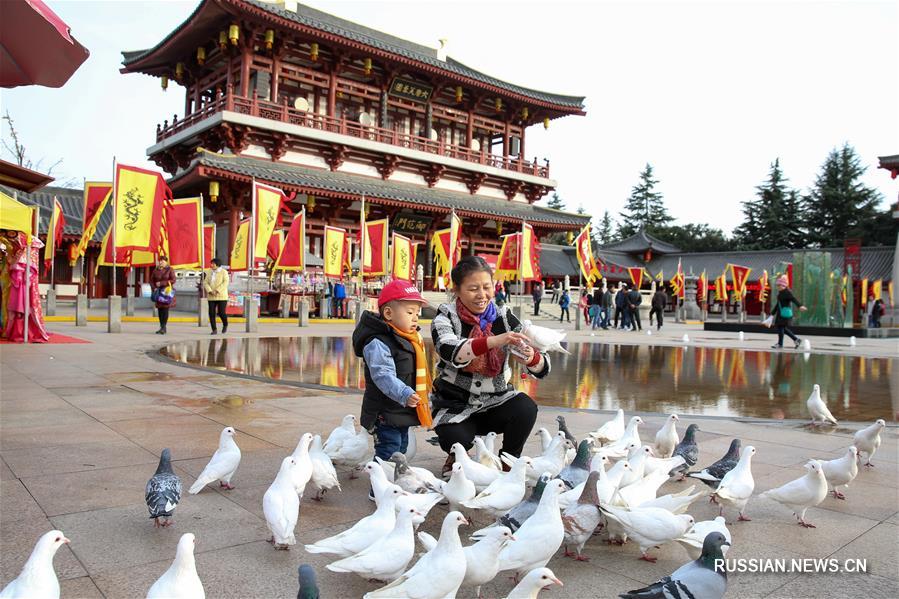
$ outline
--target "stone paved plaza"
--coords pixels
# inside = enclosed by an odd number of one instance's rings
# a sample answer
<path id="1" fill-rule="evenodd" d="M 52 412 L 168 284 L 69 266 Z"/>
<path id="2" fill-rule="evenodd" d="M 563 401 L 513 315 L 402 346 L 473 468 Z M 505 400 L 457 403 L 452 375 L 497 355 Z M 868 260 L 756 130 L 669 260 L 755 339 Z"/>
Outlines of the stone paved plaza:
<path id="1" fill-rule="evenodd" d="M 179 535 L 190 531 L 197 536 L 197 567 L 208 597 L 292 597 L 297 593 L 296 567 L 307 562 L 315 568 L 324 597 L 357 597 L 378 586 L 353 575 L 326 571 L 327 556 L 306 554 L 299 545 L 288 552 L 273 551 L 262 512 L 262 498 L 284 455 L 290 454 L 303 431 L 327 434 L 346 413 L 359 413 L 359 393 L 323 391 L 260 382 L 173 365 L 148 356 L 147 352 L 170 342 L 208 336 L 208 331 L 187 323 L 172 323 L 165 339 L 153 335 L 153 323 L 124 323 L 124 334 L 109 335 L 103 322 L 76 329 L 70 322 L 49 324 L 52 331 L 89 340 L 90 344 L 27 346 L 0 345 L 0 587 L 16 576 L 40 534 L 56 527 L 72 540 L 54 559 L 64 597 L 144 597 L 151 584 L 169 567 Z M 732 573 L 727 597 L 899 597 L 899 444 L 896 426 L 887 426 L 873 469 L 861 472 L 842 502 L 829 497 L 806 515 L 818 528 L 800 528 L 787 508 L 755 495 L 746 509 L 753 520 L 729 525 L 735 541 L 728 558 L 866 558 L 867 574 Z M 801 423 L 681 416 L 679 432 L 692 422 L 699 423 L 700 467 L 721 457 L 734 436 L 758 448 L 753 463 L 757 494 L 803 474 L 802 465 L 810 458 L 830 459 L 841 455 L 862 423 L 843 423 L 830 434 L 811 433 Z M 679 545 L 662 546 L 656 565 L 640 561 L 636 545 L 608 546 L 596 536 L 584 549 L 591 561 L 583 564 L 558 555 L 548 564 L 566 585 L 543 592 L 547 597 L 612 597 L 665 576 L 689 559 Z M 340 471 L 343 492 L 328 494 L 323 502 L 304 501 L 296 534 L 301 545 L 343 530 L 371 510 L 366 479 L 350 480 Z M 154 529 L 144 502 L 144 487 L 165 447 L 171 448 L 175 470 L 184 482 L 185 493 L 170 529 Z M 216 448 L 221 428 L 234 425 L 244 458 L 228 492 L 208 487 L 197 496 L 185 492 Z M 671 325 L 652 338 L 617 332 L 591 338 L 589 332 L 572 333 L 571 340 L 676 344 L 685 330 L 710 345 L 732 343 L 728 336 L 701 332 L 696 326 Z M 555 415 L 564 413 L 575 436 L 596 428 L 610 414 L 541 408 L 538 425 L 555 430 Z M 879 357 L 896 355 L 896 340 L 862 341 L 850 350 L 843 339 L 815 339 L 815 351 L 843 351 Z M 259 336 L 349 335 L 350 325 L 314 325 L 303 330 L 286 324 L 261 324 Z M 416 464 L 438 469 L 444 460 L 439 450 L 423 441 L 431 434 L 419 430 Z M 513 586 L 502 576 L 483 589 L 486 597 L 503 597 Z M 701 499 L 689 511 L 699 521 L 717 516 L 717 508 Z M 651 440 L 665 417 L 648 413 L 641 437 Z M 423 528 L 436 534 L 444 507 L 433 511 Z M 749 349 L 767 348 L 772 338 L 759 335 L 745 343 Z M 678 491 L 693 483 L 667 482 L 661 492 Z M 893 406 L 884 408 L 887 421 L 899 401 L 894 381 Z M 538 452 L 536 438 L 525 449 L 530 456 Z M 488 522 L 480 515 L 469 530 Z"/>

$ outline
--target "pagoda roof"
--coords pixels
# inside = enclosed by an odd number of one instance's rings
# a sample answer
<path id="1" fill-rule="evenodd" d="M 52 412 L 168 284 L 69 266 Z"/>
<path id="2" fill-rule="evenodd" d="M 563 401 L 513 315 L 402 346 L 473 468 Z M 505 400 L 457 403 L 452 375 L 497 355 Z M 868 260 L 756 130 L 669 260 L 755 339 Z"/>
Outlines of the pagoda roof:
<path id="1" fill-rule="evenodd" d="M 602 246 L 603 250 L 632 254 L 641 253 L 651 249 L 653 253 L 660 254 L 664 254 L 679 253 L 681 249 L 671 244 L 649 235 L 643 228 L 633 235 L 623 240 Z"/>
<path id="2" fill-rule="evenodd" d="M 891 177 L 895 179 L 899 174 L 899 154 L 895 155 L 879 157 L 879 167 L 890 171 Z"/>
<path id="3" fill-rule="evenodd" d="M 572 278 L 578 277 L 580 269 L 575 246 L 541 243 L 540 263 L 541 271 L 545 276 L 561 276 L 568 275 Z M 599 252 L 595 257 L 600 261 L 598 265 L 602 276 L 614 280 L 624 280 L 629 278 L 626 269 L 632 266 L 640 266 L 640 264 L 635 264 L 634 260 L 628 256 L 612 252 L 604 253 Z"/>
<path id="4" fill-rule="evenodd" d="M 169 181 L 173 186 L 182 178 L 194 171 L 205 177 L 219 177 L 248 182 L 254 178 L 283 188 L 313 195 L 356 198 L 363 195 L 379 204 L 414 207 L 437 212 L 448 212 L 454 209 L 461 216 L 485 216 L 496 221 L 519 223 L 523 220 L 531 223 L 571 229 L 581 228 L 589 222 L 591 216 L 573 214 L 520 202 L 477 196 L 466 193 L 426 187 L 399 181 L 387 181 L 377 178 L 299 166 L 286 163 L 240 156 L 230 156 L 200 151 L 189 167 Z"/>
<path id="5" fill-rule="evenodd" d="M 260 0 L 202 0 L 193 13 L 179 26 L 152 48 L 135 51 L 123 51 L 123 73 L 149 71 L 157 67 L 171 63 L 174 56 L 194 51 L 192 40 L 186 40 L 184 30 L 189 26 L 196 26 L 211 36 L 221 25 L 220 20 L 233 18 L 231 10 L 238 11 L 333 42 L 406 64 L 474 86 L 515 96 L 553 109 L 572 114 L 584 114 L 584 97 L 556 94 L 532 89 L 506 82 L 473 69 L 450 57 L 440 60 L 436 49 L 405 40 L 301 4 L 294 11 Z"/>

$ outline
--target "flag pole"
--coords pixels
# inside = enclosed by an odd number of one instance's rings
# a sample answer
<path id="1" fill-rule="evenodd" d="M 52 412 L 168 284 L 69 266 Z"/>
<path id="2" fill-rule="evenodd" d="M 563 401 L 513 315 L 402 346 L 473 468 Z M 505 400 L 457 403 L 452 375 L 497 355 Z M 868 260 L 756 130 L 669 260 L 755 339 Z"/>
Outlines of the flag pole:
<path id="1" fill-rule="evenodd" d="M 362 302 L 364 295 L 363 289 L 364 281 L 365 258 L 366 246 L 366 228 L 365 205 L 365 196 L 363 193 L 361 197 L 360 220 L 361 224 L 360 237 L 360 258 L 359 281 L 359 288 L 358 292 L 360 304 L 359 309 L 362 309 Z M 353 256 L 351 252 L 349 256 Z"/>
<path id="2" fill-rule="evenodd" d="M 113 209 L 113 214 L 112 233 L 111 237 L 113 258 L 112 267 L 112 296 L 117 295 L 116 282 L 116 266 L 117 262 L 116 241 L 117 215 L 117 186 L 118 182 L 117 177 L 117 163 L 115 155 L 113 158 L 113 169 L 114 173 L 113 182 L 113 193 L 112 197 Z"/>
<path id="3" fill-rule="evenodd" d="M 30 298 L 31 256 L 32 251 L 31 248 L 32 241 L 29 237 L 38 236 L 39 230 L 38 224 L 39 222 L 39 206 L 35 205 L 32 209 L 32 236 L 26 235 L 25 258 L 26 258 L 25 267 L 25 288 L 26 298 L 24 304 L 24 318 L 23 341 L 26 344 L 30 342 L 29 337 L 30 305 Z M 14 193 L 14 199 L 17 199 L 17 193 Z"/>
<path id="4" fill-rule="evenodd" d="M 56 212 L 57 198 L 55 194 L 53 197 L 53 207 L 51 213 L 50 223 L 48 223 L 48 245 L 49 243 L 51 233 L 53 236 L 53 251 L 51 255 L 50 287 L 51 289 L 55 291 L 55 254 L 57 249 L 56 246 L 55 227 L 58 226 L 57 223 L 52 223 L 53 215 Z M 51 232 L 49 229 L 49 224 L 53 224 L 55 229 Z"/>
<path id="5" fill-rule="evenodd" d="M 256 217 L 256 184 L 255 177 L 253 177 L 251 187 L 251 216 L 248 228 L 248 251 L 247 278 L 246 290 L 247 294 L 245 301 L 246 312 L 245 316 L 249 321 L 249 310 L 252 309 L 251 303 L 252 301 L 251 284 L 255 263 L 255 257 L 256 235 L 255 231 Z"/>
<path id="6" fill-rule="evenodd" d="M 523 256 L 523 252 L 525 244 L 525 221 L 523 218 L 522 222 L 521 233 L 518 245 L 518 276 L 520 284 L 519 289 L 520 292 L 519 297 L 519 306 L 523 301 L 524 288 L 523 271 L 523 267 L 524 261 Z"/>
<path id="7" fill-rule="evenodd" d="M 87 290 L 86 282 L 84 278 L 84 263 L 87 251 L 81 252 L 81 242 L 79 239 L 79 251 L 80 255 L 79 257 L 81 262 L 80 266 L 79 283 L 79 291 L 83 286 L 86 294 Z M 83 200 L 84 202 L 82 220 L 83 225 L 82 228 L 82 235 L 83 237 L 87 222 L 85 220 L 87 216 L 87 202 Z M 86 177 L 83 177 L 83 188 L 86 187 Z M 87 243 L 91 242 L 87 239 Z"/>

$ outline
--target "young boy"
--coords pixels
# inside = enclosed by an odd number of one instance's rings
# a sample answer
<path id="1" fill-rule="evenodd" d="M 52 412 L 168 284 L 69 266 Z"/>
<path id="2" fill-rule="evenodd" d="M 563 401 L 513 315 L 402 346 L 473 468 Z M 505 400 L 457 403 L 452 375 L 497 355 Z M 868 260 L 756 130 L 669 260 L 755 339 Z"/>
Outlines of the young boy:
<path id="1" fill-rule="evenodd" d="M 430 373 L 427 357 L 419 330 L 418 321 L 421 306 L 427 303 L 414 284 L 406 281 L 394 280 L 384 287 L 378 297 L 379 315 L 369 311 L 363 313 L 353 335 L 353 346 L 356 355 L 364 358 L 365 390 L 362 403 L 360 423 L 374 438 L 375 456 L 387 461 L 394 452 L 406 452 L 410 426 L 430 426 L 430 414 L 426 404 L 430 388 Z"/>

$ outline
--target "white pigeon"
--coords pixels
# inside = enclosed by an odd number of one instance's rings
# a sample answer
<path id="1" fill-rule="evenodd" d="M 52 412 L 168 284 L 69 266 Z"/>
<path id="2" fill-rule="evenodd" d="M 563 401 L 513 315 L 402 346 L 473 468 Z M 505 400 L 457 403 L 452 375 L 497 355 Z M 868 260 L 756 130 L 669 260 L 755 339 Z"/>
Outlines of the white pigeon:
<path id="1" fill-rule="evenodd" d="M 851 347 L 855 347 L 857 343 L 856 337 L 854 336 L 850 336 L 849 340 L 849 344 Z"/>
<path id="2" fill-rule="evenodd" d="M 810 340 L 806 339 L 802 341 L 802 350 L 807 351 L 811 350 L 811 345 Z"/>
<path id="3" fill-rule="evenodd" d="M 292 470 L 292 478 L 297 494 L 302 498 L 304 494 L 305 488 L 312 476 L 313 470 L 313 465 L 309 451 L 311 445 L 313 440 L 313 435 L 307 432 L 302 435 L 292 455 L 295 464 Z"/>
<path id="4" fill-rule="evenodd" d="M 195 545 L 195 534 L 188 533 L 182 535 L 178 543 L 174 561 L 165 573 L 158 579 L 154 583 L 148 591 L 147 599 L 205 599 L 205 591 L 196 569 L 194 553 Z"/>
<path id="5" fill-rule="evenodd" d="M 872 460 L 874 455 L 881 444 L 880 432 L 885 426 L 885 420 L 879 418 L 875 423 L 855 433 L 853 441 L 853 445 L 858 449 L 860 458 L 862 453 L 866 454 L 866 461 L 864 465 L 867 467 L 874 467 Z"/>
<path id="6" fill-rule="evenodd" d="M 719 511 L 719 516 L 723 516 L 724 506 L 732 506 L 738 509 L 739 513 L 738 521 L 752 521 L 744 514 L 746 505 L 754 491 L 755 485 L 751 470 L 751 461 L 756 449 L 752 446 L 747 446 L 742 449 L 740 458 L 736 466 L 723 476 L 717 488 L 711 495 L 712 499 L 721 504 Z"/>
<path id="7" fill-rule="evenodd" d="M 807 407 L 812 419 L 812 423 L 816 424 L 819 419 L 823 423 L 830 423 L 836 426 L 837 422 L 833 416 L 825 403 L 821 398 L 819 384 L 814 384 L 812 392 L 806 402 Z"/>
<path id="8" fill-rule="evenodd" d="M 599 477 L 597 484 L 597 493 L 599 494 L 601 488 L 606 488 L 608 481 L 605 468 L 609 461 L 607 457 L 601 453 L 596 453 L 591 460 L 589 471 L 598 473 Z M 584 481 L 559 496 L 559 506 L 563 511 L 575 503 L 580 497 L 586 485 L 586 479 Z M 609 498 L 614 490 L 614 489 L 609 492 Z M 603 495 L 597 495 L 601 498 Z"/>
<path id="9" fill-rule="evenodd" d="M 458 509 L 461 504 L 474 498 L 477 493 L 474 483 L 467 479 L 463 468 L 460 463 L 453 463 L 452 472 L 450 477 L 443 487 L 443 494 L 449 502 L 451 510 Z"/>
<path id="10" fill-rule="evenodd" d="M 638 447 L 643 446 L 639 434 L 639 425 L 644 422 L 640 416 L 633 416 L 630 420 L 622 436 L 616 441 L 603 446 L 603 449 L 607 451 L 607 455 L 612 458 L 620 457 L 624 457 L 629 450 L 629 445 L 634 444 Z"/>
<path id="11" fill-rule="evenodd" d="M 573 557 L 578 561 L 589 561 L 588 557 L 582 554 L 583 547 L 593 534 L 600 522 L 601 516 L 598 506 L 600 501 L 597 495 L 597 484 L 600 474 L 594 471 L 588 476 L 582 493 L 576 502 L 565 509 L 562 515 L 564 533 L 565 557 Z M 568 548 L 572 544 L 576 552 L 571 552 Z"/>
<path id="12" fill-rule="evenodd" d="M 657 497 L 658 490 L 669 478 L 667 473 L 657 471 L 628 486 L 622 486 L 618 488 L 617 495 L 621 502 L 613 500 L 613 503 L 629 507 L 637 507 Z"/>
<path id="13" fill-rule="evenodd" d="M 482 437 L 483 440 L 488 452 L 494 455 L 498 455 L 495 444 L 497 436 L 498 436 L 496 432 L 491 431 Z"/>
<path id="14" fill-rule="evenodd" d="M 684 344 L 688 344 L 690 341 L 689 335 L 686 333 L 684 333 L 682 337 L 682 341 Z"/>
<path id="15" fill-rule="evenodd" d="M 358 553 L 326 565 L 327 569 L 336 572 L 351 572 L 368 579 L 391 582 L 401 575 L 414 555 L 415 540 L 413 526 L 413 520 L 416 515 L 422 516 L 409 501 L 410 497 L 401 497 L 396 501 L 397 513 L 395 525 L 391 531 Z"/>
<path id="16" fill-rule="evenodd" d="M 504 599 L 536 599 L 541 590 L 553 584 L 564 586 L 561 580 L 559 580 L 549 568 L 543 567 L 530 570 Z"/>
<path id="17" fill-rule="evenodd" d="M 241 452 L 234 439 L 235 432 L 234 428 L 229 426 L 223 429 L 220 435 L 219 445 L 209 462 L 189 490 L 189 494 L 197 494 L 207 485 L 219 479 L 221 487 L 229 490 L 234 488 L 229 482 L 238 468 L 241 458 Z"/>
<path id="18" fill-rule="evenodd" d="M 474 437 L 475 461 L 485 466 L 498 470 L 502 470 L 502 463 L 499 457 L 488 450 L 484 439 L 480 437 Z"/>
<path id="19" fill-rule="evenodd" d="M 37 542 L 30 556 L 23 567 L 18 577 L 11 581 L 0 593 L 0 599 L 19 599 L 42 598 L 59 599 L 60 591 L 58 580 L 53 565 L 53 559 L 57 551 L 62 545 L 71 543 L 60 530 L 52 530 L 42 535 Z"/>
<path id="20" fill-rule="evenodd" d="M 423 492 L 438 489 L 442 487 L 443 481 L 437 478 L 430 470 L 421 467 L 409 466 L 408 461 L 402 453 L 395 453 L 390 460 L 383 460 L 375 455 L 374 460 L 380 465 L 389 481 L 397 484 L 410 493 Z M 409 470 L 406 475 L 401 477 L 402 481 L 397 482 L 396 477 L 396 469 L 398 461 L 402 461 Z"/>
<path id="21" fill-rule="evenodd" d="M 558 505 L 558 497 L 567 487 L 559 478 L 548 481 L 537 508 L 532 516 L 525 521 L 515 533 L 515 539 L 507 544 L 500 554 L 500 570 L 514 570 L 518 579 L 533 568 L 545 566 L 560 547 L 564 538 L 564 527 Z"/>
<path id="22" fill-rule="evenodd" d="M 641 551 L 641 559 L 646 561 L 655 562 L 657 558 L 650 558 L 647 553 L 650 549 L 682 537 L 694 524 L 694 518 L 687 514 L 675 515 L 665 509 L 653 507 L 621 508 L 609 505 L 602 505 L 601 509 L 608 518 L 620 524 L 630 537 L 638 543 Z"/>
<path id="23" fill-rule="evenodd" d="M 433 508 L 439 503 L 445 500 L 444 494 L 438 492 L 425 493 L 409 494 L 405 499 L 407 504 L 415 509 L 417 513 L 413 518 L 413 524 L 416 530 L 424 522 L 432 508 Z M 397 504 L 396 510 L 399 511 L 399 502 Z"/>
<path id="24" fill-rule="evenodd" d="M 386 490 L 393 485 L 388 479 L 383 468 L 376 462 L 372 461 L 367 463 L 364 469 L 370 476 L 370 484 L 376 505 L 378 503 L 378 499 L 385 490 Z"/>
<path id="25" fill-rule="evenodd" d="M 522 320 L 522 332 L 529 340 L 532 346 L 540 352 L 557 351 L 567 354 L 570 354 L 565 348 L 561 346 L 561 342 L 565 339 L 567 333 L 562 330 L 555 330 L 533 324 L 528 320 Z"/>
<path id="26" fill-rule="evenodd" d="M 411 462 L 417 453 L 417 441 L 415 431 L 417 427 L 410 427 L 408 430 L 408 437 L 407 448 L 405 452 L 403 452 L 409 462 Z"/>
<path id="27" fill-rule="evenodd" d="M 856 447 L 850 446 L 843 457 L 828 461 L 822 462 L 822 466 L 825 477 L 827 481 L 831 486 L 834 497 L 838 499 L 845 499 L 845 495 L 838 490 L 840 486 L 847 486 L 854 480 L 858 473 L 858 451 Z"/>
<path id="28" fill-rule="evenodd" d="M 695 485 L 691 486 L 677 493 L 671 493 L 651 499 L 642 503 L 637 507 L 660 507 L 676 515 L 686 513 L 690 505 L 705 494 L 702 490 L 692 495 Z"/>
<path id="29" fill-rule="evenodd" d="M 538 436 L 540 440 L 541 452 L 544 452 L 548 449 L 554 438 L 554 436 L 545 428 L 541 427 L 534 436 Z"/>
<path id="30" fill-rule="evenodd" d="M 439 539 L 435 547 L 420 558 L 415 565 L 390 584 L 377 590 L 364 594 L 363 599 L 387 598 L 392 599 L 441 599 L 454 597 L 464 579 L 466 570 L 466 560 L 459 536 L 458 526 L 469 523 L 460 512 L 452 511 L 444 518 Z"/>
<path id="31" fill-rule="evenodd" d="M 305 550 L 310 553 L 317 553 L 336 554 L 344 558 L 360 552 L 387 534 L 394 528 L 396 521 L 396 500 L 408 494 L 392 483 L 378 498 L 375 512 L 361 519 L 350 528 L 340 533 L 305 546 Z"/>
<path id="32" fill-rule="evenodd" d="M 807 528 L 816 528 L 812 523 L 806 521 L 804 517 L 808 508 L 816 506 L 826 497 L 828 487 L 820 460 L 810 460 L 805 466 L 808 471 L 806 475 L 802 477 L 789 482 L 782 486 L 765 492 L 762 496 L 772 499 L 792 509 L 800 525 Z"/>
<path id="33" fill-rule="evenodd" d="M 668 473 L 672 471 L 675 468 L 684 464 L 685 460 L 683 456 L 678 455 L 667 458 L 661 458 L 654 456 L 649 456 L 645 458 L 644 471 L 644 476 L 648 476 L 656 472 L 661 471 Z"/>
<path id="34" fill-rule="evenodd" d="M 452 453 L 454 454 L 456 463 L 461 463 L 468 479 L 473 482 L 478 490 L 483 490 L 492 482 L 501 475 L 501 471 L 485 466 L 472 460 L 460 443 L 454 443 L 451 448 Z"/>
<path id="35" fill-rule="evenodd" d="M 330 458 L 322 449 L 322 440 L 320 435 L 314 435 L 312 444 L 309 449 L 309 456 L 312 462 L 312 473 L 311 482 L 317 493 L 311 498 L 320 501 L 328 490 L 336 487 L 340 491 L 341 489 L 335 468 Z"/>
<path id="36" fill-rule="evenodd" d="M 648 337 L 649 336 L 652 336 L 652 331 L 651 329 L 647 329 L 646 333 Z"/>
<path id="37" fill-rule="evenodd" d="M 606 484 L 604 485 L 602 476 L 597 484 L 599 499 L 604 503 L 608 503 L 620 486 L 622 478 L 631 470 L 630 465 L 627 460 L 621 460 L 617 462 L 607 471 L 605 476 Z"/>
<path id="38" fill-rule="evenodd" d="M 679 419 L 676 413 L 669 415 L 661 429 L 657 433 L 655 437 L 655 454 L 660 458 L 666 458 L 670 457 L 680 440 L 676 428 L 676 424 Z"/>
<path id="39" fill-rule="evenodd" d="M 269 530 L 272 534 L 271 541 L 276 549 L 287 549 L 296 543 L 294 531 L 299 515 L 300 499 L 293 481 L 293 472 L 296 462 L 291 456 L 284 458 L 276 478 L 266 491 L 263 498 L 263 510 Z"/>
<path id="40" fill-rule="evenodd" d="M 356 418 L 353 414 L 347 414 L 342 420 L 339 426 L 332 430 L 323 446 L 326 452 L 329 448 L 336 451 L 346 440 L 356 435 L 356 430 L 355 426 Z"/>
<path id="41" fill-rule="evenodd" d="M 560 432 L 553 440 L 549 447 L 542 455 L 531 459 L 526 471 L 527 483 L 531 486 L 535 485 L 541 474 L 546 473 L 553 477 L 559 474 L 565 466 L 565 462 L 567 450 L 567 441 L 563 433 Z M 501 459 L 511 467 L 518 459 L 508 454 L 502 454 Z"/>
<path id="42" fill-rule="evenodd" d="M 618 441 L 624 433 L 625 429 L 624 420 L 624 410 L 618 409 L 615 417 L 601 426 L 595 431 L 587 433 L 602 445 Z"/>
<path id="43" fill-rule="evenodd" d="M 521 457 L 516 460 L 508 472 L 503 474 L 496 479 L 475 497 L 461 504 L 470 509 L 483 509 L 498 517 L 522 501 L 526 491 L 526 471 L 531 462 L 531 458 Z"/>
<path id="44" fill-rule="evenodd" d="M 632 444 L 627 456 L 627 460 L 631 469 L 624 474 L 620 483 L 620 487 L 625 487 L 637 482 L 643 478 L 645 473 L 645 463 L 647 458 L 652 457 L 653 453 L 652 448 L 648 446 L 636 447 Z"/>
<path id="45" fill-rule="evenodd" d="M 471 537 L 477 541 L 472 545 L 463 548 L 466 561 L 466 572 L 461 586 L 470 587 L 475 587 L 475 593 L 480 597 L 480 589 L 482 585 L 487 583 L 494 579 L 499 571 L 499 554 L 502 549 L 509 541 L 514 540 L 511 530 L 505 526 L 493 526 L 480 530 L 476 536 Z M 433 550 L 438 541 L 425 532 L 418 532 L 418 538 L 427 551 Z"/>
<path id="46" fill-rule="evenodd" d="M 704 541 L 707 535 L 713 532 L 719 532 L 724 535 L 728 543 L 732 542 L 731 534 L 727 528 L 724 517 L 718 516 L 713 520 L 701 521 L 694 524 L 693 528 L 684 535 L 676 540 L 687 552 L 692 560 L 698 559 L 701 554 Z M 722 552 L 725 556 L 730 546 L 722 546 Z"/>
<path id="47" fill-rule="evenodd" d="M 356 478 L 355 471 L 363 466 L 368 460 L 372 453 L 369 447 L 369 434 L 363 429 L 355 432 L 355 416 L 347 415 L 340 426 L 333 431 L 323 446 L 323 450 L 331 459 L 335 465 L 347 466 L 352 468 L 350 478 Z M 348 430 L 347 425 L 354 433 L 347 435 Z"/>

